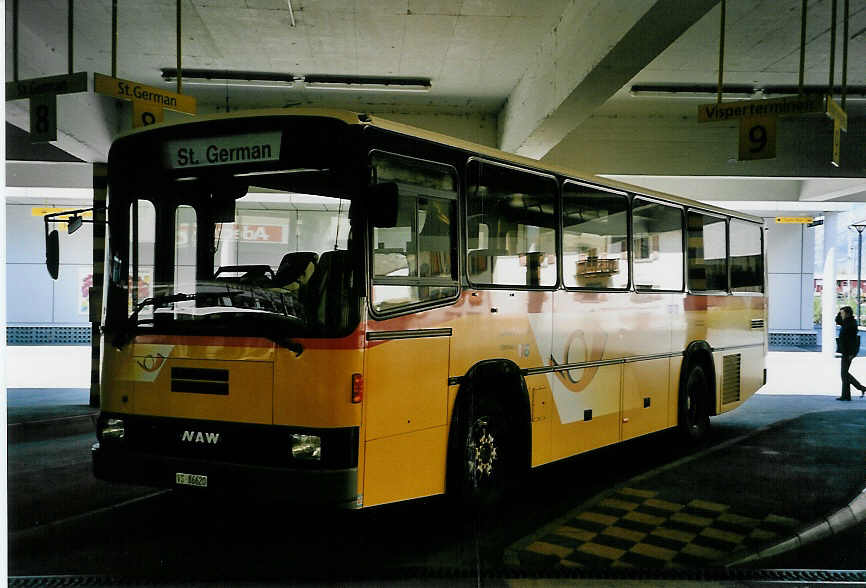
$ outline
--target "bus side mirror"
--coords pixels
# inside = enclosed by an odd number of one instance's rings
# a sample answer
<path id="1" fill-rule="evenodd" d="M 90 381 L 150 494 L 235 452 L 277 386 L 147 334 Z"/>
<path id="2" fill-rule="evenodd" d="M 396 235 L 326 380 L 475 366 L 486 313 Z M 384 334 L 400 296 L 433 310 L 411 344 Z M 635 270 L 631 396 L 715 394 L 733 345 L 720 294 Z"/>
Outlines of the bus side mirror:
<path id="1" fill-rule="evenodd" d="M 370 220 L 373 227 L 382 228 L 392 228 L 397 226 L 398 203 L 399 191 L 398 187 L 396 183 L 384 183 L 371 186 L 367 192 L 367 200 L 366 205 L 369 211 Z"/>
<path id="2" fill-rule="evenodd" d="M 59 270 L 59 235 L 56 229 L 46 233 L 46 266 L 51 277 L 56 280 L 58 278 Z"/>
<path id="3" fill-rule="evenodd" d="M 68 234 L 72 234 L 76 231 L 83 226 L 83 218 L 76 215 L 70 218 L 68 222 L 68 226 L 67 230 Z"/>

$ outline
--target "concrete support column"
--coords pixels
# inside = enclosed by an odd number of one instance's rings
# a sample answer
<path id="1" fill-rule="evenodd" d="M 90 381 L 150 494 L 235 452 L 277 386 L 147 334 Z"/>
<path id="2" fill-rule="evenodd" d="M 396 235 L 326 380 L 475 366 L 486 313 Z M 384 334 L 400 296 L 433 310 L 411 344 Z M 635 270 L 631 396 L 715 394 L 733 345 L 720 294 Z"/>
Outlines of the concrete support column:
<path id="1" fill-rule="evenodd" d="M 840 215 L 836 213 L 825 213 L 824 220 L 823 263 L 822 324 L 822 351 L 824 355 L 833 356 L 835 352 L 835 316 L 838 311 L 836 297 L 836 258 L 845 255 L 847 251 L 840 251 L 837 243 Z"/>
<path id="2" fill-rule="evenodd" d="M 105 258 L 106 212 L 105 207 L 107 203 L 107 165 L 103 163 L 93 163 L 93 204 L 94 208 L 93 217 L 93 281 L 89 293 L 89 307 L 91 327 L 91 376 L 90 407 L 100 407 L 101 330 Z"/>
<path id="3" fill-rule="evenodd" d="M 813 302 L 814 230 L 802 224 L 776 224 L 773 219 L 767 219 L 768 230 L 767 237 L 768 293 L 770 298 L 768 328 L 773 342 L 784 344 L 799 345 L 815 344 L 813 321 Z"/>

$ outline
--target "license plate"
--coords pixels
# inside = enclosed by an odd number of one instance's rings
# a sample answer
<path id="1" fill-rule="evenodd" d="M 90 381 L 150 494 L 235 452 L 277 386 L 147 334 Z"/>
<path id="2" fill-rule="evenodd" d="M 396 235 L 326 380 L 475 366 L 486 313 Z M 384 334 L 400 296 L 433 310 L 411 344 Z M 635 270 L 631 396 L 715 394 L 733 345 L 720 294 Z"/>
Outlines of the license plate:
<path id="1" fill-rule="evenodd" d="M 200 487 L 208 487 L 208 479 L 206 475 L 201 475 L 182 473 L 176 473 L 176 483 L 180 485 Z"/>

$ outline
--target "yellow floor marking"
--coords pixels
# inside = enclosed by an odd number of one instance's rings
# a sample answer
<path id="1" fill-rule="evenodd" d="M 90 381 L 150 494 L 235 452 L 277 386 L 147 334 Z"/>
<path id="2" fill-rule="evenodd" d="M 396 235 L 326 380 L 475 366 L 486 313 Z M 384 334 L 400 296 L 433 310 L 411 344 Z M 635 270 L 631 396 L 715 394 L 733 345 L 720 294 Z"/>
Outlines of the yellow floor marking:
<path id="1" fill-rule="evenodd" d="M 595 556 L 611 560 L 615 560 L 621 557 L 626 552 L 623 550 L 590 542 L 578 547 L 578 550 Z"/>
<path id="2" fill-rule="evenodd" d="M 658 499 L 649 499 L 644 502 L 645 505 L 655 508 L 663 510 L 672 511 L 678 511 L 682 509 L 683 505 L 662 500 Z"/>
<path id="3" fill-rule="evenodd" d="M 576 562 L 566 559 L 564 559 L 560 561 L 560 565 L 564 566 L 565 567 L 577 568 L 581 568 L 584 566 L 578 562 Z"/>
<path id="4" fill-rule="evenodd" d="M 713 511 L 720 512 L 726 511 L 730 506 L 717 503 L 696 499 L 691 501 L 688 505 L 700 509 Z"/>
<path id="5" fill-rule="evenodd" d="M 615 560 L 611 565 L 613 566 L 611 567 L 629 568 L 633 568 L 634 566 L 626 562 L 619 560 Z"/>
<path id="6" fill-rule="evenodd" d="M 632 530 L 614 526 L 612 526 L 602 531 L 602 534 L 634 542 L 636 543 L 641 541 L 645 538 L 647 534 L 642 532 Z"/>
<path id="7" fill-rule="evenodd" d="M 768 514 L 764 519 L 765 523 L 766 522 L 777 524 L 790 527 L 796 527 L 800 522 L 794 519 L 773 514 Z"/>
<path id="8" fill-rule="evenodd" d="M 623 516 L 624 519 L 642 523 L 645 524 L 655 526 L 661 525 L 666 520 L 663 518 L 643 513 L 632 511 Z"/>
<path id="9" fill-rule="evenodd" d="M 544 555 L 555 556 L 561 559 L 565 558 L 573 552 L 573 549 L 541 541 L 535 541 L 526 547 L 525 550 Z"/>
<path id="10" fill-rule="evenodd" d="M 623 488 L 617 491 L 620 494 L 624 495 L 635 496 L 643 498 L 652 498 L 656 496 L 657 492 L 636 489 L 630 488 Z"/>
<path id="11" fill-rule="evenodd" d="M 607 498 L 600 502 L 601 506 L 609 507 L 628 511 L 633 510 L 639 506 L 637 503 L 621 500 L 614 498 Z"/>
<path id="12" fill-rule="evenodd" d="M 577 518 L 588 521 L 594 522 L 608 526 L 612 525 L 618 518 L 611 516 L 593 512 L 588 511 L 580 514 Z"/>
<path id="13" fill-rule="evenodd" d="M 589 541 L 598 534 L 594 532 L 576 528 L 569 526 L 561 526 L 553 532 L 555 534 L 571 538 L 583 542 Z"/>
<path id="14" fill-rule="evenodd" d="M 630 549 L 631 552 L 655 559 L 670 561 L 677 555 L 677 552 L 673 550 L 657 546 L 644 543 L 638 543 Z"/>
<path id="15" fill-rule="evenodd" d="M 661 527 L 652 531 L 652 534 L 661 537 L 677 541 L 684 543 L 688 543 L 694 539 L 696 535 L 695 534 L 679 530 Z"/>
<path id="16" fill-rule="evenodd" d="M 777 533 L 761 529 L 754 529 L 749 535 L 750 538 L 761 540 L 769 540 L 773 538 L 778 536 Z"/>
<path id="17" fill-rule="evenodd" d="M 691 515 L 683 513 L 675 513 L 671 516 L 671 520 L 688 524 L 700 527 L 708 527 L 712 522 L 712 520 L 708 518 Z"/>
<path id="18" fill-rule="evenodd" d="M 688 544 L 682 551 L 682 553 L 704 559 L 717 560 L 721 558 L 724 554 L 717 550 L 693 544 Z"/>
<path id="19" fill-rule="evenodd" d="M 741 543 L 745 537 L 744 535 L 717 529 L 710 527 L 701 531 L 700 535 L 736 544 Z"/>
<path id="20" fill-rule="evenodd" d="M 742 526 L 756 527 L 760 522 L 759 520 L 752 518 L 732 513 L 725 513 L 718 517 L 719 521 L 735 524 Z"/>

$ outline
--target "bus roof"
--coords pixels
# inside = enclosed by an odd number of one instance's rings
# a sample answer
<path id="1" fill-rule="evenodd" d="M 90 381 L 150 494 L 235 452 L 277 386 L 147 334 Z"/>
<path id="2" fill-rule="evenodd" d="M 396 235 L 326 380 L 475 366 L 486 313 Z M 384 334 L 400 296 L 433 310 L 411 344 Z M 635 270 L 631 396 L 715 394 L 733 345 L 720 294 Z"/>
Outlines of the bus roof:
<path id="1" fill-rule="evenodd" d="M 660 199 L 687 206 L 755 222 L 763 223 L 762 218 L 744 213 L 710 205 L 694 200 L 626 183 L 525 157 L 480 144 L 406 124 L 389 120 L 376 115 L 369 115 L 348 110 L 304 107 L 249 110 L 200 116 L 190 119 L 157 124 L 124 132 L 117 139 L 156 129 L 212 121 L 241 118 L 276 116 L 316 116 L 337 119 L 349 124 L 375 127 L 384 130 L 412 136 L 435 143 L 475 153 L 502 161 L 591 183 L 636 194 Z"/>

